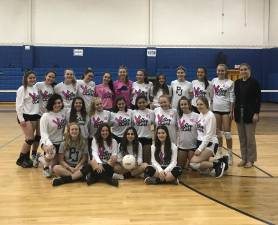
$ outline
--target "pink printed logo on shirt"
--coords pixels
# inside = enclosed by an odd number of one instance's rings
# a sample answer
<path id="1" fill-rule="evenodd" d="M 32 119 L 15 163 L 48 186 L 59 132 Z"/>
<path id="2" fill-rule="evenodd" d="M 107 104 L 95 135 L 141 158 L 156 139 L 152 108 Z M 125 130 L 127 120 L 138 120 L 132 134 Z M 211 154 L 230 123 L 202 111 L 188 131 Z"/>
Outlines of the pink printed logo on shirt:
<path id="1" fill-rule="evenodd" d="M 61 129 L 65 127 L 66 121 L 66 120 L 62 118 L 63 119 L 61 119 L 57 117 L 51 121 L 57 126 L 57 129 Z"/>
<path id="2" fill-rule="evenodd" d="M 35 104 L 39 103 L 39 94 L 38 96 L 35 92 L 33 93 L 29 92 L 29 95 L 32 99 L 32 104 Z"/>

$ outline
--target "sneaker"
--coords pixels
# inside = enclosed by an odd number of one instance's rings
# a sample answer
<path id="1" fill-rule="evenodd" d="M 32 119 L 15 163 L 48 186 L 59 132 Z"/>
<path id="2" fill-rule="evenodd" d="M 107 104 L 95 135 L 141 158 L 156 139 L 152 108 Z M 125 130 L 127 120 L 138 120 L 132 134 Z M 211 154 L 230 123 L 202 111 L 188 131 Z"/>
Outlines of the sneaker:
<path id="1" fill-rule="evenodd" d="M 42 155 L 38 152 L 36 155 L 32 155 L 33 167 L 37 168 L 39 164 L 39 159 L 41 156 Z"/>
<path id="2" fill-rule="evenodd" d="M 105 181 L 109 184 L 115 187 L 118 187 L 119 185 L 118 180 L 114 179 L 113 180 L 110 176 L 109 178 L 106 178 Z"/>
<path id="3" fill-rule="evenodd" d="M 220 162 L 224 162 L 225 164 L 225 168 L 224 169 L 225 171 L 228 170 L 229 164 L 229 157 L 230 156 L 226 155 L 224 156 L 220 159 L 219 160 Z"/>
<path id="4" fill-rule="evenodd" d="M 33 166 L 33 164 L 31 160 L 26 160 L 28 159 L 24 160 L 23 161 L 20 166 L 23 168 L 32 168 Z"/>
<path id="5" fill-rule="evenodd" d="M 229 166 L 232 166 L 233 162 L 233 155 L 232 151 L 228 151 L 228 162 Z"/>
<path id="6" fill-rule="evenodd" d="M 45 167 L 43 170 L 43 176 L 47 178 L 53 177 L 52 176 L 52 174 L 49 168 L 50 167 Z"/>
<path id="7" fill-rule="evenodd" d="M 218 178 L 222 177 L 224 173 L 225 165 L 225 163 L 224 162 L 220 162 L 220 161 L 216 164 L 215 169 L 215 177 Z"/>
<path id="8" fill-rule="evenodd" d="M 18 166 L 22 166 L 23 160 L 24 162 L 23 158 L 19 157 L 16 162 L 16 163 Z"/>
<path id="9" fill-rule="evenodd" d="M 236 166 L 240 167 L 244 167 L 246 163 L 246 161 L 242 160 L 238 163 L 238 165 Z"/>
<path id="10" fill-rule="evenodd" d="M 253 163 L 251 162 L 247 162 L 244 166 L 244 168 L 249 168 L 253 167 Z"/>
<path id="11" fill-rule="evenodd" d="M 87 186 L 88 185 L 90 185 L 96 182 L 96 180 L 91 174 L 90 172 L 89 174 L 87 174 L 85 179 L 86 179 Z"/>
<path id="12" fill-rule="evenodd" d="M 171 183 L 175 185 L 178 185 L 179 183 L 179 179 L 177 178 L 175 179 L 171 182 Z"/>
<path id="13" fill-rule="evenodd" d="M 54 180 L 53 178 L 52 185 L 54 186 L 58 186 L 64 184 L 64 182 L 62 178 L 55 178 Z"/>
<path id="14" fill-rule="evenodd" d="M 153 185 L 158 184 L 157 179 L 158 178 L 152 177 L 147 177 L 146 179 L 145 177 L 144 183 L 149 185 Z"/>
<path id="15" fill-rule="evenodd" d="M 119 180 L 124 180 L 124 176 L 122 174 L 114 173 L 113 174 L 112 179 Z"/>

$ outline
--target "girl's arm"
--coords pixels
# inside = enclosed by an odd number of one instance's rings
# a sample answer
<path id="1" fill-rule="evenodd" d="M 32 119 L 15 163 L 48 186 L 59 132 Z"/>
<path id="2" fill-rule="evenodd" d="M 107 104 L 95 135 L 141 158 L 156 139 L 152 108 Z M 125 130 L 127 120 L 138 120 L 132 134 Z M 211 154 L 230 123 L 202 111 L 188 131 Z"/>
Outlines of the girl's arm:
<path id="1" fill-rule="evenodd" d="M 167 173 L 167 172 L 171 172 L 173 169 L 177 164 L 177 147 L 176 145 L 172 143 L 171 146 L 172 152 L 171 161 L 170 163 L 164 171 Z"/>
<path id="2" fill-rule="evenodd" d="M 160 164 L 156 161 L 155 156 L 155 147 L 153 144 L 151 147 L 151 162 L 154 168 L 155 167 L 158 171 L 159 173 L 164 171 L 162 170 L 164 169 L 162 169 Z"/>

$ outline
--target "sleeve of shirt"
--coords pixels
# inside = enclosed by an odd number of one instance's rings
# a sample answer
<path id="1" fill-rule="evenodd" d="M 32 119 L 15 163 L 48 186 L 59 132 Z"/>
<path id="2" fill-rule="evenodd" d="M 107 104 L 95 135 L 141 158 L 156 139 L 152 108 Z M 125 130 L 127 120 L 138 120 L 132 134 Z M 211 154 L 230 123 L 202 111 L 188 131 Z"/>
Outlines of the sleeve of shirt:
<path id="1" fill-rule="evenodd" d="M 153 144 L 151 147 L 151 162 L 153 167 L 157 170 L 159 171 L 157 172 L 162 172 L 163 170 L 158 162 L 156 161 L 155 156 L 155 147 Z"/>
<path id="2" fill-rule="evenodd" d="M 173 169 L 177 164 L 177 147 L 176 145 L 172 143 L 171 147 L 172 151 L 171 161 L 170 163 L 164 171 L 167 172 L 169 172 L 173 170 Z"/>
<path id="3" fill-rule="evenodd" d="M 121 162 L 123 158 L 123 155 L 121 151 L 121 144 L 118 144 L 117 151 L 117 162 Z"/>
<path id="4" fill-rule="evenodd" d="M 198 148 L 199 151 L 203 151 L 207 146 L 210 141 L 215 133 L 216 129 L 216 120 L 214 116 L 212 116 L 207 119 L 209 120 L 207 120 L 205 125 L 206 133 L 203 137 L 203 138 L 202 142 Z"/>
<path id="5" fill-rule="evenodd" d="M 138 148 L 138 152 L 137 161 L 138 165 L 141 165 L 143 162 L 143 152 L 141 143 L 139 142 Z"/>
<path id="6" fill-rule="evenodd" d="M 23 117 L 23 113 L 24 101 L 24 88 L 23 86 L 21 87 L 17 90 L 16 97 L 16 108 L 17 116 L 20 122 L 21 122 L 25 121 Z"/>
<path id="7" fill-rule="evenodd" d="M 99 157 L 98 150 L 98 146 L 95 140 L 95 137 L 92 141 L 92 143 L 91 147 L 93 159 L 98 163 L 102 163 L 101 159 Z"/>
<path id="8" fill-rule="evenodd" d="M 117 156 L 118 150 L 118 144 L 116 140 L 114 139 L 112 139 L 112 154 L 113 156 Z"/>
<path id="9" fill-rule="evenodd" d="M 232 84 L 229 89 L 229 99 L 231 103 L 234 103 L 235 102 L 234 87 L 234 83 L 232 80 Z"/>
<path id="10" fill-rule="evenodd" d="M 48 145 L 53 145 L 49 138 L 49 135 L 47 129 L 47 118 L 49 114 L 48 113 L 44 113 L 40 120 L 40 126 L 41 140 L 41 144 Z"/>

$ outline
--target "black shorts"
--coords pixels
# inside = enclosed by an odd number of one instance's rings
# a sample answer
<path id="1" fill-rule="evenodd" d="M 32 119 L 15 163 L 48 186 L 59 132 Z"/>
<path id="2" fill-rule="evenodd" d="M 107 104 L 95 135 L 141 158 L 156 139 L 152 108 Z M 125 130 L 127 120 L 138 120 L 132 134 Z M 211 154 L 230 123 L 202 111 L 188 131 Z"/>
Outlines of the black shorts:
<path id="1" fill-rule="evenodd" d="M 143 145 L 141 146 L 146 145 L 152 145 L 152 139 L 151 138 L 147 138 L 141 137 L 142 138 L 138 138 L 140 143 Z"/>
<path id="2" fill-rule="evenodd" d="M 213 151 L 214 156 L 215 155 L 218 149 L 218 143 L 215 143 L 209 142 L 207 146 L 205 147 L 207 148 L 212 151 Z M 197 141 L 197 148 L 201 145 L 202 141 L 198 140 Z"/>
<path id="3" fill-rule="evenodd" d="M 186 152 L 191 151 L 196 151 L 196 148 L 188 149 L 186 149 L 178 148 L 178 151 Z"/>
<path id="4" fill-rule="evenodd" d="M 223 112 L 217 111 L 213 111 L 213 113 L 221 115 L 227 115 L 231 113 L 229 112 Z"/>
<path id="5" fill-rule="evenodd" d="M 23 114 L 23 117 L 25 121 L 37 121 L 42 117 L 38 114 L 32 114 L 34 115 L 27 114 Z M 19 118 L 18 120 L 18 116 L 17 119 L 18 123 L 20 123 Z"/>

